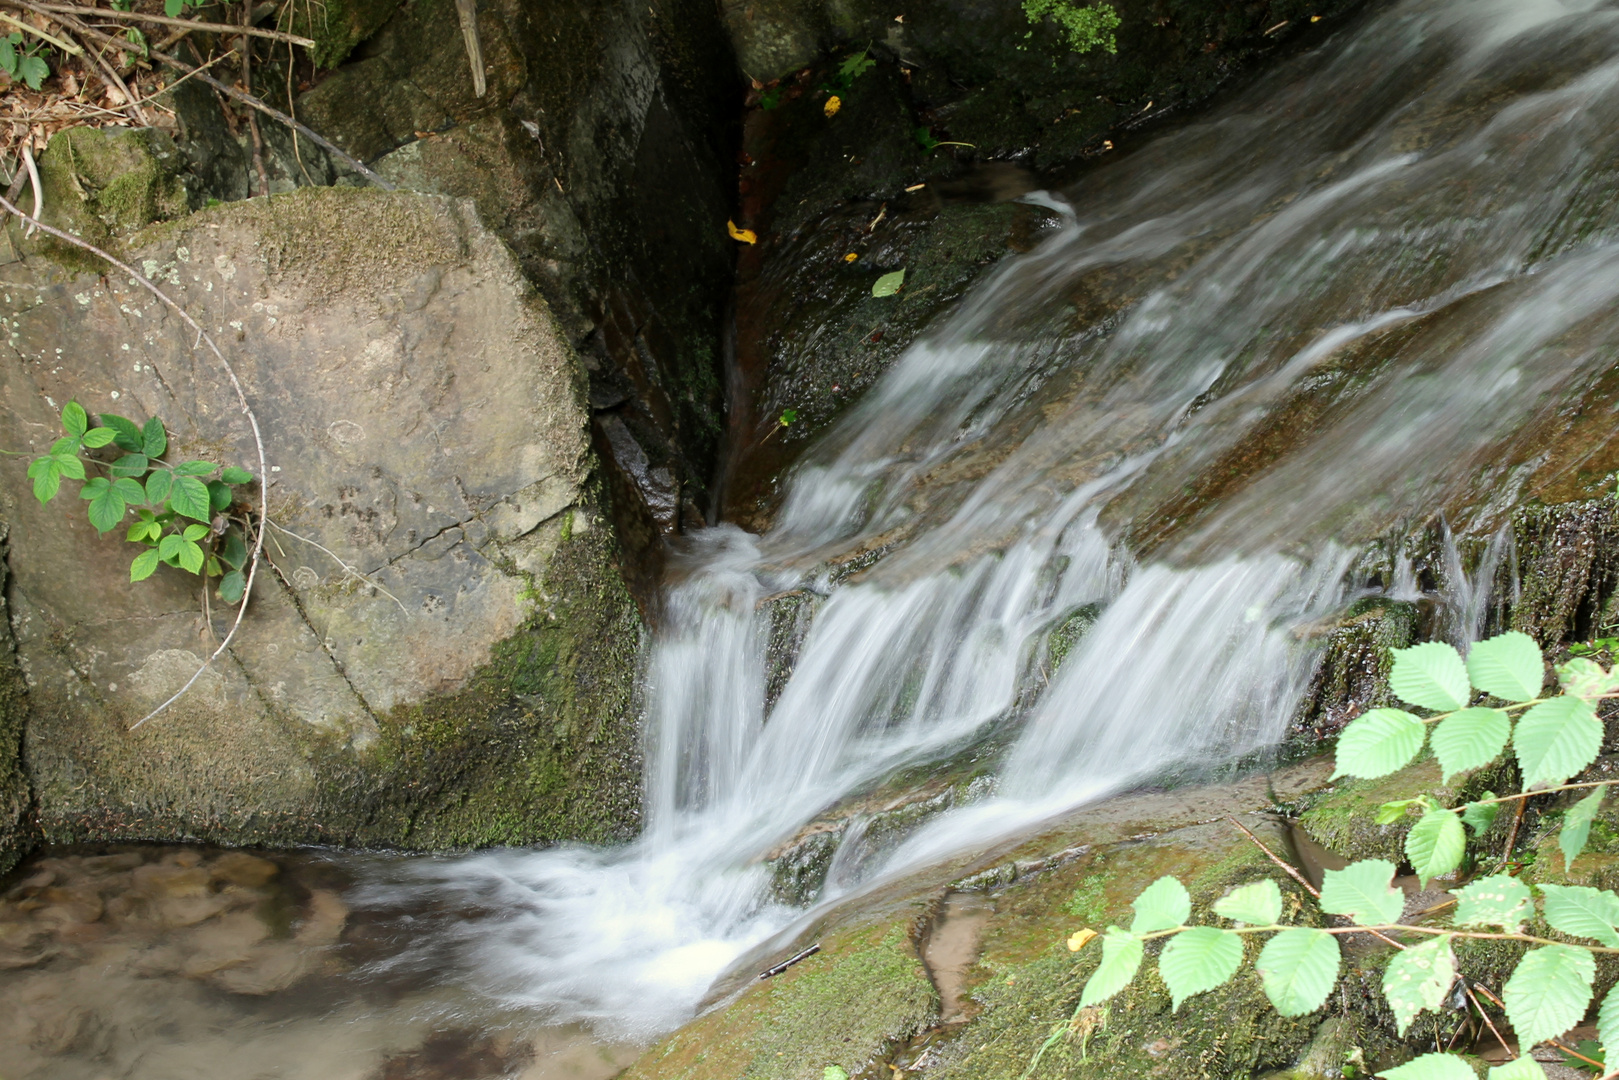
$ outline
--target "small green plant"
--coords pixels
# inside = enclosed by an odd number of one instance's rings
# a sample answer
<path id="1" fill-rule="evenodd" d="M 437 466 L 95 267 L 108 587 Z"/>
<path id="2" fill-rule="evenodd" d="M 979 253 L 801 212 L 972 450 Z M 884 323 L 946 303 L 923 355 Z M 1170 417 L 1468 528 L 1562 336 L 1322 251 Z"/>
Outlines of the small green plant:
<path id="1" fill-rule="evenodd" d="M 47 46 L 42 42 L 34 42 L 25 47 L 22 33 L 15 32 L 0 38 L 0 69 L 13 79 L 20 79 L 32 90 L 39 91 L 43 82 L 52 73 L 49 64 L 40 54 Z"/>
<path id="2" fill-rule="evenodd" d="M 857 79 L 876 65 L 876 61 L 870 56 L 869 47 L 845 58 L 839 65 L 836 74 L 819 84 L 818 90 L 825 93 L 837 95 L 847 94 Z"/>
<path id="3" fill-rule="evenodd" d="M 246 469 L 197 460 L 172 464 L 164 459 L 169 440 L 162 421 L 154 416 L 141 425 L 125 417 L 101 413 L 99 426 L 91 426 L 85 409 L 71 400 L 60 413 L 65 434 L 27 467 L 37 501 L 47 504 L 57 495 L 64 479 L 80 481 L 90 523 L 103 535 L 118 527 L 133 510 L 135 518 L 125 537 L 145 549 L 130 564 L 130 582 L 145 580 L 162 564 L 219 580 L 217 596 L 229 605 L 240 601 L 245 591 L 244 568 L 248 553 L 242 531 L 246 519 L 231 513 L 238 501 L 237 488 L 255 481 Z M 109 463 L 86 453 L 111 446 L 124 453 Z M 88 475 L 87 466 L 106 475 Z"/>
<path id="4" fill-rule="evenodd" d="M 1047 18 L 1051 19 L 1065 35 L 1071 50 L 1082 55 L 1098 48 L 1112 54 L 1118 53 L 1115 32 L 1121 23 L 1120 16 L 1112 5 L 1105 2 L 1081 7 L 1070 0 L 1023 0 L 1022 7 L 1030 23 L 1038 23 Z M 1032 37 L 1032 29 L 1025 37 Z"/>
<path id="5" fill-rule="evenodd" d="M 1600 637 L 1590 642 L 1570 644 L 1569 649 L 1570 655 L 1578 657 L 1587 657 L 1599 654 L 1605 651 L 1611 654 L 1619 654 L 1619 638 L 1607 637 Z"/>
<path id="6" fill-rule="evenodd" d="M 1190 893 L 1175 876 L 1160 877 L 1134 900 L 1131 927 L 1078 932 L 1068 946 L 1076 951 L 1100 935 L 1102 959 L 1086 983 L 1069 1028 L 1131 984 L 1142 966 L 1147 943 L 1163 940 L 1157 968 L 1177 1010 L 1189 998 L 1228 983 L 1244 962 L 1244 935 L 1266 936 L 1255 963 L 1264 993 L 1282 1016 L 1302 1016 L 1321 1008 L 1339 977 L 1341 935 L 1370 933 L 1398 949 L 1385 970 L 1381 986 L 1402 1036 L 1419 1014 L 1448 1002 L 1460 976 L 1452 942 L 1459 939 L 1508 940 L 1535 946 L 1521 958 L 1497 999 L 1526 1054 L 1489 1071 L 1489 1080 L 1544 1080 L 1544 1073 L 1527 1048 L 1556 1039 L 1580 1021 L 1592 1000 L 1596 954 L 1619 955 L 1619 893 L 1582 886 L 1529 885 L 1508 873 L 1490 873 L 1449 887 L 1457 899 L 1447 926 L 1403 924 L 1404 893 L 1391 885 L 1397 868 L 1387 860 L 1367 859 L 1325 873 L 1317 898 L 1321 913 L 1350 919 L 1351 925 L 1322 927 L 1283 921 L 1283 896 L 1269 877 L 1239 886 L 1212 904 L 1212 918 L 1193 925 Z M 1582 657 L 1556 667 L 1560 692 L 1542 696 L 1545 664 L 1540 647 L 1524 633 L 1509 632 L 1473 645 L 1466 659 L 1446 643 L 1427 643 L 1394 651 L 1389 687 L 1401 700 L 1429 716 L 1394 707 L 1369 710 L 1346 727 L 1338 741 L 1334 777 L 1378 778 L 1404 768 L 1428 746 L 1441 767 L 1442 780 L 1492 764 L 1512 747 L 1523 790 L 1501 798 L 1489 793 L 1458 807 L 1445 807 L 1429 792 L 1382 805 L 1376 819 L 1385 824 L 1416 813 L 1403 849 L 1421 884 L 1459 871 L 1467 853 L 1469 829 L 1476 839 L 1489 829 L 1501 805 L 1555 792 L 1587 792 L 1563 814 L 1558 840 L 1566 869 L 1584 850 L 1607 788 L 1618 781 L 1568 782 L 1598 758 L 1604 737 L 1596 705 L 1619 695 L 1619 674 Z M 1380 1074 L 1388 1080 L 1473 1080 L 1472 1068 L 1453 1053 L 1428 1053 Z M 1598 1047 L 1619 1047 L 1619 990 L 1609 991 L 1598 1012 Z M 1599 944 L 1573 944 L 1529 935 L 1523 925 L 1538 913 L 1560 933 Z M 1479 1012 L 1481 985 L 1464 979 L 1460 985 Z"/>

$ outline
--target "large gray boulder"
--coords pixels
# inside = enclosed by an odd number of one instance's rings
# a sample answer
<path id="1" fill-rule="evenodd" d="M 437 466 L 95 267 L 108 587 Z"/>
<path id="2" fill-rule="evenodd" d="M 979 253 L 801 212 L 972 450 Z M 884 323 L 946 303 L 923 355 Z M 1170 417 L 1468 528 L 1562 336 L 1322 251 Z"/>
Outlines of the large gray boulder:
<path id="1" fill-rule="evenodd" d="M 233 363 L 262 428 L 269 467 L 261 497 L 271 523 L 249 612 L 233 645 L 177 704 L 135 730 L 131 726 L 188 679 L 230 624 L 217 599 L 205 615 L 199 579 L 167 568 L 141 584 L 127 581 L 134 546 L 92 530 L 73 491 L 43 507 L 31 496 L 22 458 L 0 467 L 0 515 L 10 521 L 11 621 L 29 696 L 25 756 L 46 838 L 199 837 L 230 842 L 331 842 L 432 847 L 628 835 L 636 826 L 639 766 L 630 696 L 640 621 L 614 566 L 616 549 L 591 472 L 584 367 L 506 246 L 480 223 L 470 201 L 332 187 L 217 207 L 131 237 L 127 256 L 215 335 Z M 18 241 L 25 256 L 0 269 L 6 343 L 0 366 L 0 447 L 38 454 L 59 434 L 59 408 L 73 398 L 92 412 L 162 418 L 172 434 L 171 459 L 209 458 L 258 470 L 252 438 L 223 370 L 171 314 L 126 276 L 74 273 L 59 246 Z"/>

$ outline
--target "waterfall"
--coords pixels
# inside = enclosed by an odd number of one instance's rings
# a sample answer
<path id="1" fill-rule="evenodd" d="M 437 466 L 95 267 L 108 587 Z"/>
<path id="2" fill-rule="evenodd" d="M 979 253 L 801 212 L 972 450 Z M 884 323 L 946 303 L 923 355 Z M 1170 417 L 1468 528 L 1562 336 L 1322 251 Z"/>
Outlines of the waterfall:
<path id="1" fill-rule="evenodd" d="M 1194 762 L 1230 760 L 1279 740 L 1317 659 L 1303 626 L 1329 617 L 1366 583 L 1349 580 L 1358 549 L 1441 511 L 1454 529 L 1488 536 L 1546 458 L 1546 426 L 1613 363 L 1619 324 L 1619 13 L 1593 0 L 1404 0 L 1271 74 L 1202 121 L 1158 137 L 1045 201 L 1063 208 L 1064 225 L 1038 249 L 999 266 L 945 323 L 913 346 L 796 467 L 774 530 L 760 537 L 723 525 L 693 536 L 676 561 L 662 626 L 647 658 L 646 833 L 615 852 L 573 847 L 412 861 L 374 891 L 430 889 L 486 913 L 422 944 L 420 953 L 486 994 L 639 1038 L 679 1024 L 728 962 L 803 915 L 773 898 L 768 857 L 828 809 L 904 769 L 949 761 L 975 746 L 994 759 L 992 788 L 873 858 L 841 853 L 819 902 L 949 852 L 976 846 Z M 770 619 L 786 593 L 814 608 L 790 675 L 771 701 Z M 1449 567 L 1454 638 L 1477 635 L 1502 539 L 1474 577 Z M 1082 610 L 1097 617 L 1054 674 L 1042 665 L 1047 634 Z"/>

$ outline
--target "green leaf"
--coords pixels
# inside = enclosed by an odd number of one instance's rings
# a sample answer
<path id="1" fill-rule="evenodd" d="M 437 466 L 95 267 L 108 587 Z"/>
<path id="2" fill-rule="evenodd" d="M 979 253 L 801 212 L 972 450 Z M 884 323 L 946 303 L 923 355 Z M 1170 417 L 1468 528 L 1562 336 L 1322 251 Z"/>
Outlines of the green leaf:
<path id="1" fill-rule="evenodd" d="M 28 467 L 27 476 L 34 480 L 34 495 L 41 504 L 48 503 L 59 492 L 61 475 L 61 465 L 58 459 L 47 456 L 35 459 Z"/>
<path id="2" fill-rule="evenodd" d="M 905 269 L 881 275 L 873 285 L 871 295 L 875 297 L 886 297 L 896 294 L 902 286 L 905 278 Z"/>
<path id="3" fill-rule="evenodd" d="M 221 576 L 223 568 L 218 559 L 214 555 L 209 555 L 205 565 L 205 574 L 209 577 L 216 577 Z"/>
<path id="4" fill-rule="evenodd" d="M 1368 711 L 1347 726 L 1338 738 L 1334 778 L 1349 775 L 1365 778 L 1377 778 L 1393 772 L 1410 762 L 1421 751 L 1427 728 L 1411 713 L 1399 709 L 1380 708 Z"/>
<path id="5" fill-rule="evenodd" d="M 1103 938 L 1103 959 L 1086 983 L 1080 1001 L 1081 1008 L 1108 1000 L 1130 983 L 1140 966 L 1143 956 L 1143 943 L 1139 938 L 1116 927 L 1109 927 Z"/>
<path id="6" fill-rule="evenodd" d="M 64 429 L 71 436 L 82 439 L 88 428 L 88 419 L 85 409 L 75 401 L 70 401 L 63 407 L 61 415 Z"/>
<path id="7" fill-rule="evenodd" d="M 1472 830 L 1476 836 L 1483 835 L 1493 824 L 1499 811 L 1500 804 L 1486 801 L 1496 797 L 1493 792 L 1485 792 L 1479 801 L 1466 804 L 1462 812 L 1463 823 Z"/>
<path id="8" fill-rule="evenodd" d="M 233 530 L 226 534 L 221 545 L 219 553 L 220 557 L 224 563 L 236 569 L 240 570 L 246 561 L 247 555 L 246 546 L 241 536 Z"/>
<path id="9" fill-rule="evenodd" d="M 161 537 L 162 526 L 148 515 L 138 520 L 129 527 L 126 537 L 130 542 L 155 542 Z"/>
<path id="10" fill-rule="evenodd" d="M 1224 918 L 1254 926 L 1270 926 L 1279 922 L 1282 911 L 1282 897 L 1276 882 L 1270 879 L 1263 879 L 1236 888 L 1213 904 L 1213 910 Z"/>
<path id="11" fill-rule="evenodd" d="M 1502 874 L 1480 879 L 1455 892 L 1458 902 L 1453 923 L 1458 926 L 1495 926 L 1512 933 L 1532 911 L 1532 896 L 1528 886 L 1514 877 Z"/>
<path id="12" fill-rule="evenodd" d="M 178 534 L 171 533 L 162 537 L 157 548 L 160 558 L 165 561 L 176 560 L 184 542 L 183 538 Z"/>
<path id="13" fill-rule="evenodd" d="M 252 483 L 254 479 L 254 474 L 247 470 L 236 466 L 228 466 L 222 471 L 221 480 L 226 483 L 233 485 L 240 485 Z"/>
<path id="14" fill-rule="evenodd" d="M 1442 767 L 1442 782 L 1448 784 L 1451 776 L 1481 767 L 1495 760 L 1505 748 L 1511 729 L 1507 714 L 1497 709 L 1479 708 L 1465 708 L 1437 724 L 1431 736 L 1431 746 Z"/>
<path id="15" fill-rule="evenodd" d="M 1603 730 L 1590 703 L 1579 698 L 1565 695 L 1534 706 L 1519 721 L 1513 736 L 1515 752 L 1523 773 L 1524 790 L 1560 785 L 1594 761 L 1600 750 Z"/>
<path id="16" fill-rule="evenodd" d="M 193 524 L 185 527 L 182 533 L 183 538 L 188 541 L 198 541 L 209 533 L 209 526 L 198 524 Z"/>
<path id="17" fill-rule="evenodd" d="M 102 413 L 99 418 L 102 424 L 114 429 L 114 442 L 119 448 L 131 453 L 139 453 L 143 450 L 144 444 L 140 428 L 131 420 L 125 417 Z"/>
<path id="18" fill-rule="evenodd" d="M 1547 922 L 1557 930 L 1575 937 L 1592 938 L 1611 948 L 1619 947 L 1619 931 L 1615 928 L 1619 921 L 1619 898 L 1611 892 L 1583 886 L 1562 886 L 1543 884 L 1537 886 L 1545 900 L 1544 913 Z"/>
<path id="19" fill-rule="evenodd" d="M 1598 788 L 1578 802 L 1565 813 L 1559 837 L 1559 846 L 1565 857 L 1565 873 L 1586 845 L 1594 817 L 1600 808 L 1607 789 Z"/>
<path id="20" fill-rule="evenodd" d="M 79 458 L 71 456 L 67 457 L 58 457 L 54 459 L 59 465 L 62 477 L 83 481 L 86 476 L 83 462 Z"/>
<path id="21" fill-rule="evenodd" d="M 1177 1010 L 1185 998 L 1217 988 L 1231 979 L 1240 964 L 1244 952 L 1240 936 L 1216 927 L 1194 927 L 1172 937 L 1166 945 L 1159 959 L 1159 972 L 1171 993 L 1173 1010 Z"/>
<path id="22" fill-rule="evenodd" d="M 1129 932 L 1138 935 L 1183 926 L 1190 915 L 1190 898 L 1184 886 L 1174 876 L 1162 876 L 1147 887 L 1131 904 L 1136 913 Z"/>
<path id="23" fill-rule="evenodd" d="M 1418 1014 L 1424 1010 L 1435 1010 L 1440 1007 L 1456 979 L 1457 963 L 1450 944 L 1451 935 L 1443 935 L 1395 954 L 1385 971 L 1382 988 L 1396 1019 L 1398 1033 L 1403 1037 Z"/>
<path id="24" fill-rule="evenodd" d="M 83 445 L 88 448 L 99 448 L 114 442 L 115 433 L 111 428 L 103 427 L 95 427 L 87 431 L 82 438 Z"/>
<path id="25" fill-rule="evenodd" d="M 127 508 L 125 500 L 118 490 L 101 478 L 97 478 L 105 485 L 91 501 L 88 510 L 89 521 L 103 535 L 115 528 L 123 518 Z"/>
<path id="26" fill-rule="evenodd" d="M 1540 1063 L 1527 1054 L 1502 1065 L 1490 1067 L 1487 1076 L 1489 1080 L 1546 1080 L 1546 1075 Z"/>
<path id="27" fill-rule="evenodd" d="M 181 463 L 173 468 L 176 476 L 189 476 L 200 477 L 208 475 L 215 471 L 219 466 L 209 462 L 196 460 L 189 460 Z"/>
<path id="28" fill-rule="evenodd" d="M 1592 982 L 1595 968 L 1593 954 L 1583 947 L 1550 944 L 1531 951 L 1523 958 L 1503 989 L 1502 995 L 1508 1018 L 1516 1032 L 1521 1046 L 1530 1047 L 1560 1035 L 1580 1021 L 1592 996 Z"/>
<path id="29" fill-rule="evenodd" d="M 1411 704 L 1438 711 L 1450 711 L 1464 707 L 1470 695 L 1467 670 L 1458 652 L 1450 645 L 1438 642 L 1429 642 L 1407 648 L 1392 650 L 1394 663 L 1390 674 L 1390 689 L 1402 699 Z"/>
<path id="30" fill-rule="evenodd" d="M 142 449 L 147 456 L 153 458 L 160 458 L 167 449 L 167 437 L 161 420 L 155 416 L 147 420 L 142 430 Z"/>
<path id="31" fill-rule="evenodd" d="M 1538 698 L 1544 679 L 1544 664 L 1540 648 L 1530 636 L 1519 631 L 1510 631 L 1472 645 L 1466 663 L 1466 671 L 1472 685 L 1498 698 L 1511 702 L 1523 702 Z"/>
<path id="32" fill-rule="evenodd" d="M 1328 913 L 1348 916 L 1359 925 L 1383 925 L 1397 922 L 1403 910 L 1404 900 L 1403 892 L 1390 886 L 1396 867 L 1386 860 L 1363 860 L 1350 864 L 1341 870 L 1324 870 L 1320 901 L 1322 909 Z"/>
<path id="33" fill-rule="evenodd" d="M 1421 884 L 1425 889 L 1432 878 L 1452 873 L 1459 866 L 1465 850 L 1466 834 L 1458 815 L 1448 810 L 1432 809 L 1427 812 L 1408 833 L 1404 845 L 1405 852 Z"/>
<path id="34" fill-rule="evenodd" d="M 157 469 L 148 476 L 145 483 L 146 501 L 153 506 L 159 506 L 167 500 L 172 488 L 173 476 L 167 469 Z"/>
<path id="35" fill-rule="evenodd" d="M 1600 665 L 1589 659 L 1576 658 L 1555 667 L 1559 683 L 1569 694 L 1589 701 L 1594 700 L 1619 687 L 1619 672 L 1605 671 Z"/>
<path id="36" fill-rule="evenodd" d="M 29 55 L 19 57 L 17 65 L 18 74 L 29 88 L 34 91 L 39 91 L 45 78 L 49 77 L 50 71 L 48 63 L 42 57 Z"/>
<path id="37" fill-rule="evenodd" d="M 234 497 L 231 486 L 220 480 L 208 481 L 207 486 L 210 498 L 210 506 L 212 511 L 222 511 L 229 507 Z"/>
<path id="38" fill-rule="evenodd" d="M 1470 1065 L 1457 1055 L 1445 1053 L 1430 1053 L 1422 1055 L 1399 1067 L 1382 1071 L 1378 1075 L 1386 1080 L 1476 1080 L 1476 1074 Z"/>
<path id="39" fill-rule="evenodd" d="M 127 477 L 138 478 L 145 474 L 149 466 L 149 459 L 142 453 L 129 453 L 120 457 L 110 468 L 111 474 L 115 477 Z"/>
<path id="40" fill-rule="evenodd" d="M 112 481 L 112 489 L 118 492 L 127 503 L 137 503 L 145 501 L 145 490 L 139 482 L 125 477 L 120 477 Z"/>
<path id="41" fill-rule="evenodd" d="M 1598 1040 L 1604 1050 L 1605 1055 L 1612 1055 L 1619 1051 L 1619 987 L 1607 993 L 1599 1010 L 1597 1023 L 1598 1033 Z"/>
<path id="42" fill-rule="evenodd" d="M 822 1080 L 849 1080 L 849 1075 L 842 1067 L 835 1065 L 824 1067 L 823 1071 Z"/>
<path id="43" fill-rule="evenodd" d="M 131 565 L 130 582 L 138 582 L 152 575 L 159 563 L 159 552 L 157 548 L 150 548 L 136 556 Z"/>
<path id="44" fill-rule="evenodd" d="M 1423 802 L 1422 797 L 1387 802 L 1380 805 L 1374 817 L 1375 824 L 1380 825 L 1391 824 L 1405 817 L 1409 808 L 1413 805 Z"/>
<path id="45" fill-rule="evenodd" d="M 202 522 L 208 522 L 211 516 L 208 490 L 203 481 L 192 476 L 175 475 L 168 498 L 168 506 L 180 515 Z"/>
<path id="46" fill-rule="evenodd" d="M 204 564 L 205 556 L 200 546 L 194 542 L 187 540 L 182 542 L 179 552 L 179 563 L 182 568 L 194 574 L 201 574 Z"/>
<path id="47" fill-rule="evenodd" d="M 102 477 L 91 478 L 81 489 L 80 494 L 81 499 L 91 500 L 110 488 L 110 481 Z"/>
<path id="48" fill-rule="evenodd" d="M 1286 1017 L 1300 1016 L 1315 1010 L 1323 1004 L 1337 977 L 1340 957 L 1339 946 L 1335 936 L 1319 929 L 1293 928 L 1278 933 L 1266 944 L 1256 962 L 1266 995 L 1280 1014 Z"/>
<path id="49" fill-rule="evenodd" d="M 240 601 L 245 590 L 245 578 L 241 570 L 231 570 L 222 577 L 217 589 L 217 593 L 220 599 L 228 604 L 234 604 Z"/>

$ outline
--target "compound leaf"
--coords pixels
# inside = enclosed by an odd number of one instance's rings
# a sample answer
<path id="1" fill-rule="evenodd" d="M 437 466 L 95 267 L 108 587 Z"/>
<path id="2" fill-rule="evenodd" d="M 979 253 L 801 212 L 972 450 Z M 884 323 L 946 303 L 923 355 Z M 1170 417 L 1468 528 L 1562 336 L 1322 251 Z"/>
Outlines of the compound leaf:
<path id="1" fill-rule="evenodd" d="M 1398 1033 L 1403 1036 L 1420 1011 L 1439 1009 L 1456 978 L 1458 966 L 1450 944 L 1450 935 L 1443 935 L 1395 954 L 1385 970 L 1382 988 L 1396 1018 Z"/>
<path id="2" fill-rule="evenodd" d="M 208 534 L 209 530 L 208 526 L 199 524 L 192 524 L 185 527 L 182 533 L 184 539 L 188 541 L 198 541 Z"/>
<path id="3" fill-rule="evenodd" d="M 1166 945 L 1159 959 L 1159 972 L 1170 992 L 1174 1010 L 1188 997 L 1211 990 L 1226 983 L 1237 970 L 1244 954 L 1240 937 L 1218 927 L 1194 927 L 1172 937 Z"/>
<path id="4" fill-rule="evenodd" d="M 1590 794 L 1579 801 L 1565 813 L 1559 837 L 1559 846 L 1565 857 L 1565 873 L 1586 845 L 1593 820 L 1601 805 L 1607 788 L 1598 788 Z"/>
<path id="5" fill-rule="evenodd" d="M 1533 950 L 1524 957 L 1503 989 L 1502 996 L 1508 1017 L 1522 1046 L 1529 1047 L 1560 1035 L 1580 1021 L 1590 1001 L 1595 968 L 1593 954 L 1583 947 L 1550 944 Z"/>
<path id="6" fill-rule="evenodd" d="M 1403 847 L 1423 888 L 1432 878 L 1450 873 L 1460 865 L 1466 842 L 1465 831 L 1458 815 L 1450 811 L 1431 808 L 1408 833 Z"/>
<path id="7" fill-rule="evenodd" d="M 203 481 L 192 476 L 175 475 L 168 496 L 170 508 L 180 515 L 202 522 L 208 522 L 210 518 L 210 503 L 208 490 Z"/>
<path id="8" fill-rule="evenodd" d="M 1392 650 L 1393 665 L 1390 675 L 1390 689 L 1403 700 L 1411 704 L 1438 711 L 1449 711 L 1464 708 L 1470 695 L 1467 670 L 1459 653 L 1450 645 L 1438 642 L 1429 642 L 1407 648 Z"/>
<path id="9" fill-rule="evenodd" d="M 159 564 L 159 552 L 157 548 L 150 548 L 136 556 L 131 565 L 130 572 L 130 582 L 137 582 L 149 577 L 156 569 Z"/>
<path id="10" fill-rule="evenodd" d="M 1495 925 L 1508 932 L 1514 931 L 1531 911 L 1532 895 L 1528 886 L 1517 878 L 1502 874 L 1477 880 L 1456 892 L 1458 903 L 1453 923 L 1458 926 Z"/>
<path id="11" fill-rule="evenodd" d="M 1429 1053 L 1420 1056 L 1401 1066 L 1383 1071 L 1380 1075 L 1386 1080 L 1476 1080 L 1476 1075 L 1470 1065 L 1457 1055 L 1445 1053 Z"/>
<path id="12" fill-rule="evenodd" d="M 1130 983 L 1140 966 L 1143 956 L 1143 943 L 1139 938 L 1116 927 L 1109 927 L 1103 939 L 1103 958 L 1096 970 L 1087 981 L 1080 1002 L 1081 1008 L 1108 1000 Z"/>
<path id="13" fill-rule="evenodd" d="M 162 561 L 169 561 L 177 558 L 181 546 L 184 542 L 180 535 L 171 533 L 162 537 L 159 542 L 157 550 Z"/>
<path id="14" fill-rule="evenodd" d="M 1596 939 L 1608 947 L 1619 947 L 1619 931 L 1615 928 L 1619 921 L 1619 898 L 1611 892 L 1583 886 L 1561 886 L 1547 884 L 1537 886 L 1545 900 L 1544 913 L 1549 924 L 1556 929 L 1572 936 Z"/>
<path id="15" fill-rule="evenodd" d="M 1600 751 L 1603 730 L 1590 703 L 1577 697 L 1565 695 L 1539 704 L 1530 709 L 1518 723 L 1513 740 L 1516 755 L 1522 769 L 1524 790 L 1560 785 L 1591 763 Z"/>
<path id="16" fill-rule="evenodd" d="M 179 563 L 182 568 L 194 574 L 201 574 L 204 564 L 205 556 L 200 546 L 196 543 L 189 540 L 182 540 L 179 552 Z"/>
<path id="17" fill-rule="evenodd" d="M 1511 702 L 1524 702 L 1538 697 L 1544 680 L 1544 664 L 1540 648 L 1531 636 L 1519 631 L 1510 631 L 1473 645 L 1466 660 L 1466 673 L 1472 685 L 1498 698 Z"/>
<path id="18" fill-rule="evenodd" d="M 172 486 L 173 478 L 172 473 L 165 469 L 154 470 L 145 480 L 146 501 L 151 505 L 158 506 L 168 499 Z"/>
<path id="19" fill-rule="evenodd" d="M 1282 897 L 1276 882 L 1268 878 L 1237 887 L 1213 904 L 1213 910 L 1224 918 L 1254 926 L 1273 926 L 1279 921 L 1282 911 Z"/>
<path id="20" fill-rule="evenodd" d="M 1437 724 L 1431 736 L 1431 744 L 1442 770 L 1442 782 L 1448 784 L 1452 775 L 1481 767 L 1495 760 L 1504 750 L 1512 729 L 1507 714 L 1497 709 L 1481 708 L 1465 708 Z"/>
<path id="21" fill-rule="evenodd" d="M 1130 932 L 1138 935 L 1183 926 L 1190 915 L 1190 898 L 1184 886 L 1174 876 L 1164 876 L 1151 883 L 1131 904 L 1135 913 Z"/>
<path id="22" fill-rule="evenodd" d="M 103 535 L 115 528 L 125 515 L 127 508 L 125 499 L 118 489 L 103 479 L 98 477 L 102 485 L 90 502 L 88 509 L 89 520 L 99 533 Z M 87 484 L 84 490 L 89 490 L 91 485 Z"/>
<path id="23" fill-rule="evenodd" d="M 114 442 L 119 448 L 131 453 L 139 453 L 143 450 L 144 442 L 140 428 L 128 418 L 111 414 L 100 414 L 99 418 L 102 424 L 114 430 Z"/>
<path id="24" fill-rule="evenodd" d="M 1341 951 L 1335 936 L 1321 930 L 1306 928 L 1292 928 L 1278 933 L 1263 948 L 1256 962 L 1266 995 L 1280 1014 L 1286 1017 L 1300 1016 L 1314 1011 L 1323 1004 L 1337 977 Z"/>
<path id="25" fill-rule="evenodd" d="M 1320 898 L 1321 908 L 1328 913 L 1348 916 L 1360 925 L 1383 925 L 1397 922 L 1403 910 L 1404 900 L 1403 892 L 1389 885 L 1396 873 L 1394 865 L 1386 860 L 1360 860 L 1341 870 L 1324 870 Z"/>
<path id="26" fill-rule="evenodd" d="M 1368 711 L 1347 726 L 1338 738 L 1333 778 L 1349 775 L 1365 778 L 1377 778 L 1393 772 L 1410 762 L 1421 749 L 1426 733 L 1426 727 L 1408 711 L 1390 708 L 1381 708 Z"/>
<path id="27" fill-rule="evenodd" d="M 110 427 L 96 427 L 86 431 L 82 437 L 82 444 L 88 448 L 100 448 L 113 442 L 116 434 Z"/>

